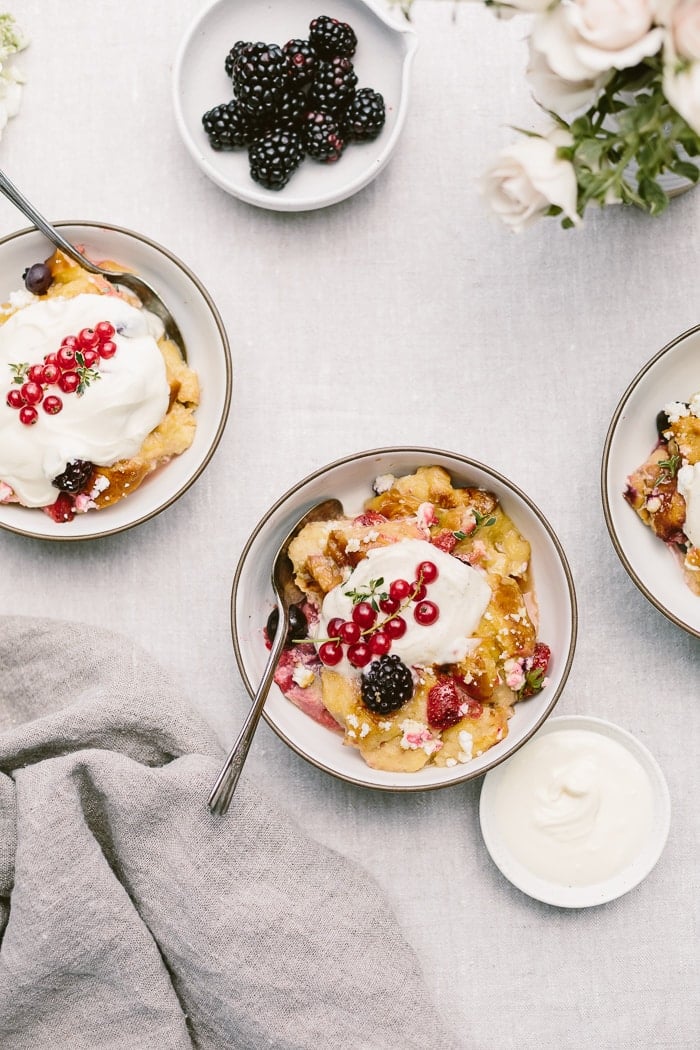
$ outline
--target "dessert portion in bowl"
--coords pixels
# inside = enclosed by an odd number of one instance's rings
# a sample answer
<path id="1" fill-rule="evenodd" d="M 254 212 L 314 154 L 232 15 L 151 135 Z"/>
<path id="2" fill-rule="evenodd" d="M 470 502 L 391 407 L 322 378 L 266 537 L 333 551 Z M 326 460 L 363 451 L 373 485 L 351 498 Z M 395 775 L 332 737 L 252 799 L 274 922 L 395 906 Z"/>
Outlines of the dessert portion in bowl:
<path id="1" fill-rule="evenodd" d="M 477 487 L 454 487 L 449 473 L 441 466 L 421 466 L 412 474 L 378 476 L 361 515 L 306 525 L 288 548 L 302 599 L 292 609 L 291 626 L 275 679 L 285 696 L 314 720 L 339 734 L 374 769 L 405 773 L 415 772 L 428 765 L 451 768 L 471 761 L 506 737 L 514 705 L 546 688 L 550 647 L 538 637 L 538 611 L 530 563 L 530 546 L 492 493 Z M 274 609 L 264 630 L 268 646 L 278 627 Z"/>
<path id="2" fill-rule="evenodd" d="M 657 416 L 658 441 L 647 459 L 627 480 L 625 498 L 642 520 L 668 547 L 680 562 L 686 583 L 693 593 L 700 596 L 700 391 L 687 402 L 671 402 Z"/>
<path id="3" fill-rule="evenodd" d="M 0 501 L 40 509 L 58 523 L 70 522 L 76 514 L 109 507 L 134 491 L 150 473 L 190 447 L 194 437 L 199 390 L 198 376 L 188 367 L 177 347 L 165 337 L 161 321 L 145 309 L 133 294 L 113 286 L 56 251 L 46 262 L 33 265 L 25 273 L 25 287 L 12 293 L 0 309 L 0 375 L 6 383 L 0 390 Z"/>

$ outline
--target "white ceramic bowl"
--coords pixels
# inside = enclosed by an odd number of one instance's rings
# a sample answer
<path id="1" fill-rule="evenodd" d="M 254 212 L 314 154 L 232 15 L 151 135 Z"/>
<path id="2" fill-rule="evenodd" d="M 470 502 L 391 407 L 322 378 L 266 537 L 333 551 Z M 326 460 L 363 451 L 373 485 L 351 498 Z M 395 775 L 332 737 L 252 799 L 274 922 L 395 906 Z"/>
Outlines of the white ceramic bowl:
<path id="1" fill-rule="evenodd" d="M 507 879 L 526 894 L 542 902 L 560 907 L 581 908 L 599 905 L 615 899 L 630 891 L 646 877 L 658 861 L 667 840 L 670 822 L 670 799 L 667 785 L 659 765 L 645 746 L 631 734 L 615 724 L 590 716 L 562 716 L 549 719 L 535 737 L 519 754 L 513 763 L 505 762 L 485 776 L 480 798 L 480 822 L 485 843 L 494 862 Z M 530 870 L 515 856 L 503 833 L 498 802 L 498 794 L 506 777 L 511 774 L 517 761 L 526 754 L 526 747 L 535 745 L 545 734 L 554 734 L 569 730 L 582 730 L 598 734 L 621 746 L 646 774 L 651 787 L 652 807 L 650 830 L 637 853 L 624 868 L 612 877 L 582 886 L 568 885 L 546 879 Z"/>
<path id="2" fill-rule="evenodd" d="M 111 507 L 78 515 L 70 522 L 58 524 L 39 510 L 20 507 L 15 504 L 0 504 L 0 527 L 30 537 L 65 541 L 89 539 L 117 533 L 142 523 L 162 511 L 183 494 L 203 471 L 219 443 L 228 415 L 231 394 L 232 372 L 229 344 L 219 313 L 205 288 L 187 266 L 163 247 L 135 232 L 110 225 L 87 222 L 58 222 L 58 226 L 65 237 L 83 248 L 89 257 L 113 260 L 143 276 L 162 296 L 178 323 L 186 345 L 189 365 L 198 373 L 201 386 L 201 403 L 196 413 L 197 427 L 192 447 L 146 479 L 136 491 Z M 35 228 L 21 230 L 0 240 L 0 300 L 4 301 L 10 292 L 23 287 L 22 275 L 27 266 L 49 257 L 53 249 Z"/>
<path id="3" fill-rule="evenodd" d="M 628 476 L 644 462 L 657 442 L 656 416 L 669 402 L 686 401 L 700 388 L 700 326 L 696 326 L 674 339 L 658 352 L 637 374 L 621 398 L 608 429 L 602 460 L 602 496 L 605 519 L 615 549 L 630 577 L 651 603 L 674 623 L 700 638 L 700 597 L 693 594 L 684 582 L 681 566 L 666 546 L 639 517 L 623 498 Z"/>
<path id="4" fill-rule="evenodd" d="M 374 477 L 389 473 L 399 476 L 414 472 L 420 465 L 439 465 L 448 470 L 455 485 L 478 485 L 493 492 L 531 545 L 533 570 L 540 611 L 540 638 L 551 646 L 552 654 L 548 685 L 542 692 L 516 706 L 507 738 L 469 763 L 452 768 L 427 767 L 416 773 L 404 774 L 370 769 L 356 750 L 343 746 L 341 738 L 300 711 L 273 685 L 263 712 L 272 729 L 296 752 L 316 766 L 344 780 L 369 787 L 391 790 L 416 790 L 441 787 L 479 776 L 511 754 L 540 726 L 552 710 L 566 682 L 574 652 L 577 624 L 577 610 L 573 583 L 565 555 L 550 525 L 528 497 L 508 480 L 490 468 L 454 453 L 424 447 L 372 449 L 327 465 L 306 478 L 280 498 L 256 526 L 243 551 L 234 578 L 231 605 L 233 643 L 241 675 L 252 697 L 261 678 L 268 654 L 261 633 L 273 605 L 270 576 L 273 557 L 283 537 L 308 508 L 325 498 L 338 497 L 347 513 L 360 513 L 366 500 L 371 497 Z"/>
<path id="5" fill-rule="evenodd" d="M 410 71 L 417 41 L 415 33 L 370 0 L 336 0 L 325 6 L 316 0 L 271 0 L 267 4 L 254 0 L 216 0 L 200 12 L 187 31 L 178 49 L 173 72 L 173 95 L 176 120 L 187 150 L 203 172 L 225 191 L 253 205 L 278 211 L 301 211 L 319 208 L 342 201 L 367 185 L 384 168 L 395 148 L 407 113 Z M 358 77 L 358 87 L 372 87 L 383 95 L 386 106 L 386 124 L 374 142 L 349 144 L 335 164 L 321 164 L 306 158 L 283 189 L 275 192 L 261 187 L 250 178 L 247 149 L 218 152 L 212 149 L 201 125 L 204 112 L 233 98 L 231 83 L 224 70 L 224 60 L 231 46 L 238 40 L 262 41 L 282 45 L 291 38 L 307 38 L 310 20 L 322 13 L 351 24 L 359 40 L 353 61 Z"/>

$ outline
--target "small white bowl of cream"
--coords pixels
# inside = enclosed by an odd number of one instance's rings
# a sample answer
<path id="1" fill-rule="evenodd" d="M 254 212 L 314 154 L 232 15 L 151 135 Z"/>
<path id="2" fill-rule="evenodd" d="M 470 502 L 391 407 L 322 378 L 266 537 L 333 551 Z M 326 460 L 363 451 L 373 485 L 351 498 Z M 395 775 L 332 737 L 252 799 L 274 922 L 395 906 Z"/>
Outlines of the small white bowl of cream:
<path id="1" fill-rule="evenodd" d="M 509 759 L 486 774 L 480 798 L 480 822 L 485 843 L 493 861 L 510 882 L 536 900 L 560 907 L 583 908 L 611 901 L 637 886 L 651 871 L 664 849 L 670 825 L 670 798 L 664 775 L 648 749 L 625 729 L 604 720 L 587 716 L 563 716 L 551 719 Z"/>

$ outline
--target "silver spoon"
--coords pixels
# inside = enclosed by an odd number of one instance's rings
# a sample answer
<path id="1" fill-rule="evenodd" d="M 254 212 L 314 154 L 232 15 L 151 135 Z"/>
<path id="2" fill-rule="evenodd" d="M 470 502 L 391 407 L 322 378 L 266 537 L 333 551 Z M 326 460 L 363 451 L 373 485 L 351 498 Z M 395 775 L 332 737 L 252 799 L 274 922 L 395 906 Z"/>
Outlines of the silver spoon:
<path id="1" fill-rule="evenodd" d="M 166 336 L 177 345 L 186 361 L 186 351 L 184 341 L 179 328 L 171 313 L 158 293 L 142 278 L 132 273 L 107 270 L 89 260 L 59 233 L 34 207 L 0 169 L 0 190 L 36 227 L 52 244 L 89 272 L 103 276 L 111 285 L 119 285 L 131 291 L 138 297 L 145 308 L 159 317 L 163 323 Z"/>
<path id="2" fill-rule="evenodd" d="M 289 545 L 305 525 L 312 521 L 333 520 L 344 515 L 342 504 L 337 499 L 328 499 L 312 507 L 294 526 L 281 544 L 274 558 L 271 575 L 272 588 L 276 598 L 278 615 L 278 624 L 262 678 L 243 726 L 216 780 L 208 800 L 209 809 L 215 814 L 224 815 L 228 809 L 251 745 L 286 639 L 289 627 L 289 607 L 304 596 L 294 581 L 293 567 L 288 554 Z"/>

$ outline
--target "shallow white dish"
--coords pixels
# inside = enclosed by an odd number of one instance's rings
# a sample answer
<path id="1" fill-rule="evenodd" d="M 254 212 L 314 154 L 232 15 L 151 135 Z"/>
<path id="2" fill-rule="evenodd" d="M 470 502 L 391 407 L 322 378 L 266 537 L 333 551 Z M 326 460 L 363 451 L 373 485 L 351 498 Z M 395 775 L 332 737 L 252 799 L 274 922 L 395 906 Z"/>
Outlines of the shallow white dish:
<path id="1" fill-rule="evenodd" d="M 384 168 L 396 146 L 406 116 L 412 60 L 417 44 L 416 34 L 370 0 L 335 0 L 325 5 L 315 0 L 272 0 L 268 4 L 253 0 L 216 0 L 200 12 L 187 31 L 179 47 L 173 68 L 173 97 L 176 120 L 184 143 L 195 162 L 216 184 L 234 196 L 256 206 L 279 211 L 302 211 L 320 208 L 342 201 L 367 185 Z M 204 112 L 232 98 L 232 85 L 224 70 L 224 60 L 231 46 L 238 40 L 262 41 L 282 45 L 291 38 L 306 38 L 310 21 L 321 13 L 351 24 L 358 38 L 358 48 L 353 60 L 358 77 L 358 87 L 372 87 L 383 95 L 386 106 L 386 124 L 374 142 L 349 144 L 338 162 L 328 165 L 305 159 L 282 191 L 273 191 L 262 188 L 250 178 L 247 150 L 213 151 L 201 125 Z"/>
<path id="2" fill-rule="evenodd" d="M 539 637 L 550 645 L 552 653 L 548 684 L 542 692 L 516 706 L 507 738 L 467 764 L 452 768 L 427 767 L 416 773 L 404 774 L 370 769 L 355 749 L 343 746 L 341 738 L 297 709 L 274 684 L 263 711 L 266 719 L 277 734 L 302 757 L 327 772 L 355 784 L 389 790 L 417 790 L 441 787 L 474 778 L 497 764 L 527 740 L 550 714 L 565 684 L 573 658 L 577 625 L 577 610 L 573 582 L 565 555 L 550 525 L 525 494 L 497 472 L 461 455 L 427 448 L 413 447 L 368 450 L 321 468 L 284 494 L 257 524 L 244 549 L 234 576 L 231 604 L 232 637 L 239 669 L 251 697 L 261 677 L 268 654 L 261 634 L 273 604 L 270 580 L 271 563 L 279 543 L 302 514 L 318 501 L 332 496 L 340 499 L 347 514 L 360 513 L 366 500 L 371 497 L 374 478 L 383 474 L 406 475 L 423 465 L 441 465 L 451 474 L 454 485 L 478 485 L 493 492 L 531 545 L 533 571 L 540 612 Z"/>
<path id="3" fill-rule="evenodd" d="M 197 427 L 192 446 L 146 479 L 135 492 L 112 507 L 77 515 L 71 522 L 58 524 L 40 510 L 21 507 L 15 504 L 0 504 L 0 527 L 30 537 L 65 541 L 95 538 L 121 532 L 154 517 L 181 496 L 204 470 L 219 443 L 229 412 L 232 378 L 231 358 L 227 336 L 218 312 L 206 289 L 186 265 L 164 248 L 138 233 L 111 225 L 88 222 L 58 222 L 58 226 L 65 237 L 83 248 L 88 257 L 113 260 L 143 276 L 162 296 L 178 323 L 186 345 L 189 365 L 198 373 L 201 387 L 201 403 L 196 413 Z M 27 267 L 51 256 L 53 248 L 35 228 L 21 230 L 0 240 L 0 301 L 5 301 L 10 292 L 23 287 L 22 274 Z"/>
<path id="4" fill-rule="evenodd" d="M 497 795 L 510 768 L 507 762 L 488 773 L 484 780 L 480 798 L 480 821 L 485 844 L 494 862 L 506 878 L 523 892 L 537 900 L 559 907 L 582 908 L 599 905 L 615 899 L 630 891 L 648 875 L 660 857 L 667 839 L 670 822 L 670 798 L 665 778 L 657 762 L 645 746 L 631 734 L 617 725 L 598 718 L 586 716 L 558 716 L 547 721 L 532 740 L 533 745 L 544 735 L 569 730 L 583 730 L 600 734 L 623 747 L 642 768 L 650 781 L 653 800 L 653 809 L 650 832 L 639 852 L 622 871 L 613 877 L 586 886 L 572 886 L 550 881 L 535 874 L 516 858 L 504 838 L 498 817 Z"/>
<path id="5" fill-rule="evenodd" d="M 658 440 L 656 425 L 657 414 L 668 402 L 687 401 L 700 387 L 700 326 L 696 326 L 674 339 L 657 353 L 637 374 L 621 398 L 609 427 L 603 451 L 601 484 L 605 519 L 615 549 L 631 579 L 654 606 L 677 625 L 700 638 L 700 598 L 692 593 L 684 581 L 681 567 L 667 547 L 642 521 L 623 496 L 628 476 L 646 459 Z"/>

